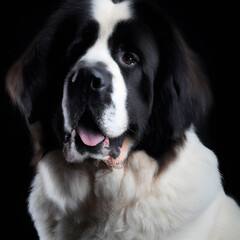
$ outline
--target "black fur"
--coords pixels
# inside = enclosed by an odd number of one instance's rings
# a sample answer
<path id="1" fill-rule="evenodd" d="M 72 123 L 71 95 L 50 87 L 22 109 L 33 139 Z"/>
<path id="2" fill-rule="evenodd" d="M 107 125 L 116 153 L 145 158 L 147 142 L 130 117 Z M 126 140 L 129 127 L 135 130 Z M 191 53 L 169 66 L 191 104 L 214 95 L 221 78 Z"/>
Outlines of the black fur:
<path id="1" fill-rule="evenodd" d="M 119 23 L 109 40 L 109 47 L 112 56 L 118 64 L 120 68 L 128 89 L 128 108 L 130 124 L 129 128 L 124 135 L 129 135 L 135 139 L 135 149 L 143 149 L 151 156 L 160 161 L 165 153 L 174 146 L 182 142 L 185 130 L 192 125 L 196 127 L 202 120 L 208 108 L 211 99 L 204 75 L 199 68 L 197 59 L 187 46 L 182 38 L 166 17 L 159 15 L 159 10 L 154 7 L 147 1 L 134 1 L 135 15 L 132 20 Z M 69 1 L 50 19 L 44 31 L 40 34 L 26 54 L 23 59 L 23 90 L 20 94 L 22 106 L 26 115 L 30 122 L 41 121 L 43 134 L 41 143 L 46 152 L 55 149 L 62 149 L 66 138 L 63 128 L 63 117 L 61 107 L 61 103 L 64 81 L 68 75 L 72 66 L 87 50 L 97 40 L 99 25 L 90 19 L 89 4 L 85 1 Z M 72 117 L 75 125 L 85 111 L 87 105 L 86 100 L 90 101 L 94 96 L 83 96 L 87 92 L 82 88 L 82 96 L 72 93 L 73 99 L 71 106 L 72 112 L 76 112 L 80 115 Z M 119 59 L 121 54 L 127 51 L 136 53 L 140 59 L 136 66 L 127 68 L 121 64 Z M 110 101 L 106 98 L 97 97 L 99 110 L 94 102 L 90 105 L 95 108 L 92 112 L 98 114 L 104 101 Z M 80 100 L 82 106 L 74 104 L 74 99 Z M 117 146 L 121 146 L 122 141 L 116 140 Z M 116 156 L 120 153 L 114 152 L 112 156 Z M 77 106 L 79 110 L 73 109 Z M 118 0 L 113 2 L 117 4 Z"/>

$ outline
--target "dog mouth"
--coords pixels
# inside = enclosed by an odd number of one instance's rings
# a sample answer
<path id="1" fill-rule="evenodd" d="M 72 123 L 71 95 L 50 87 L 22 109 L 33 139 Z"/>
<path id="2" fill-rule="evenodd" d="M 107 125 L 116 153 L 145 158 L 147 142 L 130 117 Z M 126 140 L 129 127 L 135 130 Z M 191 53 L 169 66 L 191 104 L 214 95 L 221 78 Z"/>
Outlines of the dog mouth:
<path id="1" fill-rule="evenodd" d="M 80 139 L 80 140 L 85 147 L 89 147 L 89 149 L 97 146 L 104 142 L 105 139 L 107 138 L 101 130 L 99 126 L 101 126 L 100 125 L 96 119 L 94 119 L 93 114 L 88 110 L 86 110 L 82 116 L 80 118 L 75 128 L 76 134 Z"/>
<path id="2" fill-rule="evenodd" d="M 80 125 L 79 123 L 76 129 L 76 132 L 79 136 L 81 140 L 85 145 L 90 147 L 97 146 L 97 145 L 102 143 L 106 138 L 104 135 L 97 131 L 90 129 L 89 129 L 85 127 L 80 123 Z"/>
<path id="3" fill-rule="evenodd" d="M 106 135 L 101 128 L 101 124 L 99 120 L 87 109 L 80 118 L 72 129 L 71 133 L 65 135 L 64 147 L 64 151 L 66 156 L 66 160 L 70 162 L 77 161 L 82 161 L 89 158 L 92 159 L 107 161 L 108 163 L 116 165 L 119 162 L 113 160 L 118 158 L 121 153 L 122 146 L 125 138 L 125 133 L 115 138 L 111 138 Z"/>

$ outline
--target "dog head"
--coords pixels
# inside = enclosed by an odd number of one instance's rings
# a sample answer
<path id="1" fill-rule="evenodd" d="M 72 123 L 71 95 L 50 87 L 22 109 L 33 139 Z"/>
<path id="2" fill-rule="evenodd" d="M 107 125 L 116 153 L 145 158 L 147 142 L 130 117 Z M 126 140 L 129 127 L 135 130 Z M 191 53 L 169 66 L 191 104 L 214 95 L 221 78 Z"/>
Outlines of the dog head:
<path id="1" fill-rule="evenodd" d="M 157 7 L 148 1 L 138 1 L 126 0 L 122 1 L 106 0 L 77 1 L 71 0 L 66 3 L 50 18 L 49 22 L 23 56 L 9 71 L 6 82 L 9 93 L 14 103 L 18 105 L 30 124 L 37 121 L 41 123 L 41 138 L 40 142 L 45 152 L 59 149 L 64 152 L 66 160 L 70 162 L 80 162 L 89 158 L 107 161 L 111 164 L 118 164 L 123 161 L 132 149 L 142 149 L 156 159 L 160 159 L 165 152 L 183 139 L 185 130 L 192 125 L 196 125 L 205 113 L 209 104 L 209 91 L 203 75 L 199 69 L 196 59 L 172 24 L 162 15 Z"/>

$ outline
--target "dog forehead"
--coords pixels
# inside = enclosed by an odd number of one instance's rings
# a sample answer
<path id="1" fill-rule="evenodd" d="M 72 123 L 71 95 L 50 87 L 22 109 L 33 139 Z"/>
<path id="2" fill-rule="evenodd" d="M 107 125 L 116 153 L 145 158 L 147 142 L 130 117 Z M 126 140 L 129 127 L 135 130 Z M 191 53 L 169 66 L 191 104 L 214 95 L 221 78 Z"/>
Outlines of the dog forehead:
<path id="1" fill-rule="evenodd" d="M 131 19 L 132 15 L 131 6 L 131 0 L 120 1 L 106 0 L 92 0 L 90 5 L 91 7 L 90 11 L 92 16 L 91 17 L 96 21 L 99 26 L 98 38 L 97 39 L 93 46 L 88 49 L 84 56 L 82 56 L 78 61 L 85 61 L 89 63 L 103 62 L 109 68 L 115 72 L 119 70 L 116 70 L 117 65 L 114 62 L 111 56 L 109 47 L 108 42 L 110 38 L 115 30 L 118 23 Z"/>
<path id="2" fill-rule="evenodd" d="M 131 10 L 131 4 L 128 0 L 120 2 L 114 3 L 114 1 L 110 0 L 92 0 L 92 5 L 91 12 L 92 16 L 98 23 L 100 27 L 100 36 L 108 34 L 109 35 L 116 25 L 118 23 L 122 21 L 130 19 L 132 15 Z"/>

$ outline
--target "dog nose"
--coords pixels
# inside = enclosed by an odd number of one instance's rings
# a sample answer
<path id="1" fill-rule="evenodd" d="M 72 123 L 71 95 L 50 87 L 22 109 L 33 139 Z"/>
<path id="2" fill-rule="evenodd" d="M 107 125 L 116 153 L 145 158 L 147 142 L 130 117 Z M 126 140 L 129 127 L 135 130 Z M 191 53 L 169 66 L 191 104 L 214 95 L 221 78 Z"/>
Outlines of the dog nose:
<path id="1" fill-rule="evenodd" d="M 90 67 L 82 67 L 74 73 L 73 77 L 72 78 L 72 82 L 76 84 L 81 82 L 81 85 L 84 86 L 90 90 L 90 91 L 101 92 L 105 90 L 110 86 L 111 80 L 111 75 L 103 66 L 99 65 L 100 66 Z"/>

